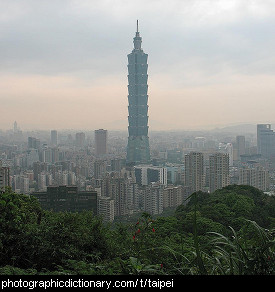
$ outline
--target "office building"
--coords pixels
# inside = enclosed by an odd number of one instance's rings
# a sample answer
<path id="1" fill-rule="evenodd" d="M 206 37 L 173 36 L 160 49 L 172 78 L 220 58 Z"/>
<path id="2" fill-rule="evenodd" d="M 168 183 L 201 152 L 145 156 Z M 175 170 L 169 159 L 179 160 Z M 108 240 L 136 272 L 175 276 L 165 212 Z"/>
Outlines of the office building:
<path id="1" fill-rule="evenodd" d="M 93 191 L 78 191 L 78 188 L 75 186 L 49 186 L 45 192 L 37 192 L 30 194 L 37 198 L 40 203 L 42 208 L 48 210 L 52 210 L 57 212 L 61 211 L 76 212 L 80 212 L 86 210 L 93 211 L 93 214 L 97 215 L 97 192 Z"/>
<path id="2" fill-rule="evenodd" d="M 257 146 L 258 154 L 259 154 L 264 158 L 269 159 L 273 156 L 275 155 L 275 134 L 271 128 L 271 124 L 258 124 L 257 127 Z"/>
<path id="3" fill-rule="evenodd" d="M 96 156 L 99 156 L 107 154 L 107 130 L 101 129 L 97 129 L 99 130 L 95 130 L 95 152 Z"/>
<path id="4" fill-rule="evenodd" d="M 214 192 L 215 190 L 220 189 L 230 184 L 229 173 L 229 154 L 219 153 L 215 153 L 217 154 L 210 155 L 209 158 L 209 182 L 210 192 Z"/>
<path id="5" fill-rule="evenodd" d="M 134 38 L 134 48 L 128 56 L 128 114 L 129 112 L 128 121 L 129 124 L 128 129 L 128 135 L 127 156 L 126 161 L 128 165 L 147 164 L 150 160 L 149 140 L 148 133 L 148 94 L 147 96 L 148 88 L 147 81 L 148 77 L 147 72 L 148 66 L 147 61 L 148 55 L 144 53 L 141 47 L 142 39 L 138 30 L 138 24 L 136 34 Z"/>

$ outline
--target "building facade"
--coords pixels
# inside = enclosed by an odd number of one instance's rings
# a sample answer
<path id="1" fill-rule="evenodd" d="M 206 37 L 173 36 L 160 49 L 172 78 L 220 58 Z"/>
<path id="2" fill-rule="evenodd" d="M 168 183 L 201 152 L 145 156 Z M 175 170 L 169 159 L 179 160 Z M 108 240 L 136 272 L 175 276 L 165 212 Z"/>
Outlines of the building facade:
<path id="1" fill-rule="evenodd" d="M 107 154 L 107 130 L 101 129 L 97 129 L 99 130 L 95 130 L 95 152 L 96 156 L 99 156 Z"/>
<path id="2" fill-rule="evenodd" d="M 139 165 L 134 167 L 135 176 L 136 180 L 136 183 L 141 186 L 144 185 L 149 185 L 149 184 L 157 182 L 163 185 L 167 185 L 167 169 L 166 167 L 162 167 L 147 165 Z"/>
<path id="3" fill-rule="evenodd" d="M 269 188 L 269 171 L 261 167 L 254 167 L 250 168 L 248 167 L 244 167 L 246 168 L 241 168 L 239 174 L 239 184 L 242 185 L 249 185 L 257 188 L 263 191 L 267 191 Z"/>
<path id="4" fill-rule="evenodd" d="M 229 154 L 219 153 L 215 153 L 217 154 L 210 155 L 209 158 L 209 182 L 210 192 L 214 192 L 215 190 L 220 189 L 230 184 L 229 173 Z"/>
<path id="5" fill-rule="evenodd" d="M 80 212 L 86 210 L 93 211 L 93 214 L 97 215 L 97 192 L 93 191 L 78 191 L 78 188 L 75 186 L 49 186 L 45 192 L 37 192 L 30 194 L 37 198 L 40 203 L 42 208 L 48 210 L 52 210 L 56 212 L 64 211 L 73 212 Z"/>
<path id="6" fill-rule="evenodd" d="M 257 146 L 258 154 L 259 154 L 264 158 L 269 159 L 272 157 L 271 156 L 275 155 L 275 134 L 271 128 L 271 124 L 258 124 L 257 127 Z"/>
<path id="7" fill-rule="evenodd" d="M 0 192 L 5 190 L 5 187 L 11 186 L 10 181 L 10 171 L 8 167 L 4 167 L 3 168 L 2 163 L 0 160 Z"/>
<path id="8" fill-rule="evenodd" d="M 128 56 L 128 124 L 128 135 L 127 156 L 126 161 L 128 165 L 133 165 L 147 163 L 150 161 L 150 155 L 148 131 L 148 87 L 147 83 L 148 77 L 147 71 L 148 67 L 147 61 L 148 55 L 144 53 L 141 47 L 142 39 L 138 30 L 138 24 L 136 35 L 134 38 L 134 48 Z"/>
<path id="9" fill-rule="evenodd" d="M 189 152 L 191 153 L 185 155 L 185 186 L 189 188 L 189 192 L 192 194 L 193 192 L 202 191 L 204 186 L 204 160 L 203 153 L 197 152 Z"/>

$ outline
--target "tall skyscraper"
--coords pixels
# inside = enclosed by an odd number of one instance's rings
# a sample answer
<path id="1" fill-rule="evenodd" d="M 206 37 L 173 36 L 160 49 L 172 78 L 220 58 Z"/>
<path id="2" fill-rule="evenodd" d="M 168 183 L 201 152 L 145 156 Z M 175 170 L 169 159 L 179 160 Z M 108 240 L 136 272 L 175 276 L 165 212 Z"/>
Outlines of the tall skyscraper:
<path id="1" fill-rule="evenodd" d="M 147 96 L 148 88 L 147 82 L 148 78 L 147 70 L 148 66 L 147 62 L 148 54 L 144 53 L 141 47 L 142 39 L 138 30 L 138 20 L 137 22 L 137 28 L 136 35 L 134 38 L 134 48 L 128 56 L 128 114 L 129 112 L 128 120 L 129 124 L 128 129 L 128 135 L 127 156 L 126 161 L 128 165 L 132 165 L 148 163 L 150 160 L 149 139 L 148 134 L 148 94 Z"/>
<path id="2" fill-rule="evenodd" d="M 210 175 L 210 179 L 209 183 L 210 187 L 210 192 L 214 192 L 215 190 L 220 189 L 230 184 L 229 177 L 229 154 L 220 153 L 216 153 L 209 156 Z"/>
<path id="3" fill-rule="evenodd" d="M 95 130 L 95 150 L 96 156 L 105 155 L 107 152 L 107 130 L 101 129 L 97 129 L 99 130 Z"/>
<path id="4" fill-rule="evenodd" d="M 271 158 L 271 156 L 275 155 L 275 134 L 271 128 L 271 125 L 269 124 L 258 124 L 257 127 L 257 144 L 258 154 L 261 154 L 263 158 L 267 158 L 267 159 Z"/>

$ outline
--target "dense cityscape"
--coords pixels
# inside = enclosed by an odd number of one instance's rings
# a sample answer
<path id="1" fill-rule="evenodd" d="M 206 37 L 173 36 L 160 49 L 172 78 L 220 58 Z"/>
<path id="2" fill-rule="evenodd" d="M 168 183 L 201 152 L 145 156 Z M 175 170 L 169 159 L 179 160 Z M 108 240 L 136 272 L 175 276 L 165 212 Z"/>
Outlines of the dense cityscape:
<path id="1" fill-rule="evenodd" d="M 272 195 L 275 184 L 273 180 L 275 167 L 275 135 L 270 124 L 258 124 L 253 131 L 241 135 L 219 131 L 199 132 L 151 132 L 149 147 L 148 118 L 148 70 L 147 57 L 141 46 L 142 42 L 137 21 L 136 33 L 133 40 L 134 48 L 128 56 L 128 109 L 129 113 L 128 142 L 126 132 L 112 131 L 105 129 L 98 129 L 88 132 L 78 131 L 23 131 L 15 120 L 12 130 L 1 132 L 0 140 L 1 168 L 0 186 L 2 190 L 9 185 L 14 192 L 35 196 L 44 208 L 59 211 L 79 211 L 84 209 L 91 210 L 96 214 L 111 222 L 117 217 L 143 212 L 147 212 L 152 215 L 161 214 L 166 208 L 175 208 L 182 204 L 186 204 L 190 195 L 196 191 L 213 192 L 226 186 L 236 184 L 253 186 Z"/>
<path id="2" fill-rule="evenodd" d="M 274 195 L 274 157 L 272 152 L 274 148 L 274 133 L 270 125 L 255 125 L 255 132 L 241 135 L 225 130 L 221 130 L 205 132 L 151 132 L 150 139 L 150 145 L 151 159 L 150 163 L 137 165 L 130 167 L 126 165 L 127 133 L 123 132 L 100 129 L 88 132 L 64 131 L 22 131 L 15 121 L 13 128 L 7 131 L 2 131 L 0 136 L 1 166 L 1 189 L 8 184 L 15 192 L 31 195 L 35 195 L 42 200 L 47 191 L 60 186 L 75 187 L 73 192 L 86 194 L 85 200 L 90 196 L 97 194 L 96 203 L 91 198 L 91 204 L 84 205 L 102 216 L 109 221 L 113 221 L 115 217 L 145 211 L 153 215 L 162 213 L 165 208 L 174 208 L 185 202 L 187 197 L 192 193 L 201 190 L 209 193 L 231 184 L 251 185 L 271 195 Z M 65 211 L 68 205 L 53 201 L 46 207 Z"/>
<path id="3" fill-rule="evenodd" d="M 151 96 L 148 54 L 143 51 L 142 40 L 137 19 L 132 51 L 127 55 L 127 81 L 128 116 L 118 117 L 128 122 L 128 127 L 108 128 L 104 122 L 113 117 L 105 111 L 104 103 L 112 108 L 112 113 L 122 105 L 121 101 L 113 100 L 102 88 L 111 90 L 121 85 L 107 76 L 93 84 L 97 97 L 92 96 L 85 100 L 87 82 L 83 74 L 75 68 L 76 79 L 67 76 L 51 80 L 51 86 L 58 88 L 51 98 L 55 101 L 63 84 L 68 84 L 64 96 L 68 97 L 59 109 L 57 104 L 52 103 L 56 109 L 55 118 L 67 113 L 63 123 L 57 124 L 45 105 L 47 121 L 41 115 L 44 109 L 41 104 L 39 114 L 32 103 L 34 115 L 18 116 L 10 112 L 11 123 L 9 129 L 3 122 L 0 134 L 0 275 L 202 275 L 274 275 L 275 149 L 275 132 L 269 117 L 265 122 L 259 117 L 250 122 L 237 122 L 220 125 L 224 113 L 238 113 L 250 116 L 248 107 L 244 110 L 238 102 L 229 110 L 217 90 L 218 99 L 208 104 L 207 94 L 199 103 L 196 98 L 203 93 L 197 90 L 199 71 L 192 76 L 190 96 L 181 102 L 181 95 L 175 89 L 163 94 L 161 86 L 155 97 L 155 107 L 161 96 L 165 96 L 167 117 L 162 121 L 168 128 L 157 130 L 149 125 L 155 121 L 150 119 L 149 102 Z M 161 287 L 173 287 L 173 278 L 162 283 L 148 279 L 148 283 L 142 279 L 135 281 L 115 282 L 113 287 Z M 82 280 L 75 287 L 103 287 L 105 281 Z M 30 81 L 31 89 L 37 81 L 37 89 L 53 91 L 43 84 L 46 70 L 36 81 Z M 211 108 L 221 106 L 220 119 L 203 108 L 206 104 Z M 172 102 L 175 113 L 170 108 L 169 94 L 174 92 L 181 104 Z M 205 121 L 220 126 L 201 129 L 196 126 Z M 230 96 L 228 101 L 231 106 L 230 86 L 224 81 L 224 96 Z M 82 112 L 85 117 L 97 122 L 89 127 L 81 119 Z M 18 282 L 2 281 L 2 287 L 17 287 Z M 208 93 L 208 99 L 224 77 L 220 74 L 220 79 Z M 184 119 L 176 123 L 178 116 L 184 106 L 185 112 Z M 208 82 L 204 88 L 210 87 L 215 78 L 207 74 Z M 187 125 L 178 126 L 184 120 L 195 128 L 189 130 Z M 17 93 L 9 92 L 9 86 L 4 85 L 4 91 L 16 97 Z M 89 112 L 88 100 L 92 98 L 93 113 Z M 163 114 L 153 107 L 157 117 L 162 120 Z M 168 80 L 169 76 L 164 65 L 162 75 Z M 175 79 L 175 87 L 188 87 L 188 83 L 179 85 Z M 156 75 L 157 85 L 161 85 L 161 75 Z M 31 97 L 38 103 L 37 93 L 32 92 Z M 81 106 L 78 113 L 73 109 L 78 102 Z M 232 99 L 239 99 L 239 94 L 232 93 Z M 24 79 L 18 90 L 24 89 Z M 198 124 L 202 111 L 205 115 Z M 31 282 L 24 281 L 25 289 Z M 77 91 L 78 100 L 71 88 Z M 93 73 L 97 76 L 99 65 Z M 68 120 L 75 125 L 71 129 Z M 68 122 L 68 129 L 62 126 Z M 47 104 L 47 97 L 42 101 Z M 77 281 L 70 280 L 72 285 Z"/>

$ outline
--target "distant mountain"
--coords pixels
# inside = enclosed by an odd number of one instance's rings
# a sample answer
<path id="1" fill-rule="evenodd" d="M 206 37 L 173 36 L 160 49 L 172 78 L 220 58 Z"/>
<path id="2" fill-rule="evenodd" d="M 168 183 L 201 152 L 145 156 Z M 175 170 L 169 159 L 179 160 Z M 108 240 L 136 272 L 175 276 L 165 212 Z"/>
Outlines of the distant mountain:
<path id="1" fill-rule="evenodd" d="M 215 132 L 228 132 L 238 134 L 256 134 L 257 130 L 257 125 L 255 124 L 240 124 L 236 125 L 228 126 L 220 128 L 216 128 L 211 131 Z"/>

